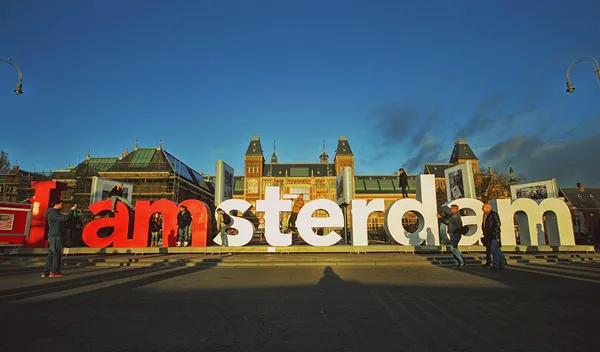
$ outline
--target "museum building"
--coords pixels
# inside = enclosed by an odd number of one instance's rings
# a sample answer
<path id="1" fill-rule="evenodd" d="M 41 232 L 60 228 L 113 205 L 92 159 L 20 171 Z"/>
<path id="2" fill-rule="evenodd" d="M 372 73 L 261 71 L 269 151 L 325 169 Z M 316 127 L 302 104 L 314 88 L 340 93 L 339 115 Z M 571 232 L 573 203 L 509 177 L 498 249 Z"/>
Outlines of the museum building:
<path id="1" fill-rule="evenodd" d="M 244 157 L 244 170 L 243 175 L 235 176 L 234 189 L 234 199 L 245 199 L 253 205 L 253 211 L 257 200 L 264 199 L 266 187 L 273 186 L 279 187 L 282 199 L 296 199 L 299 194 L 303 194 L 305 200 L 322 199 L 336 200 L 336 190 L 335 186 L 336 178 L 345 167 L 350 167 L 354 176 L 354 199 L 364 199 L 368 201 L 378 198 L 384 200 L 386 208 L 402 197 L 397 174 L 382 175 L 370 174 L 357 175 L 354 173 L 355 157 L 347 137 L 339 137 L 332 162 L 324 149 L 317 162 L 280 162 L 274 144 L 270 162 L 265 159 L 263 147 L 259 137 L 252 137 L 249 144 Z M 441 191 L 445 191 L 445 169 L 454 165 L 468 161 L 472 161 L 474 172 L 478 172 L 479 164 L 476 156 L 464 139 L 458 139 L 454 146 L 449 163 L 425 163 L 424 174 L 434 174 L 436 187 Z M 383 231 L 384 214 L 374 213 L 369 217 L 368 225 L 369 231 L 378 230 Z M 408 174 L 409 183 L 408 194 L 411 199 L 416 197 L 416 175 Z M 407 228 L 416 225 L 417 219 L 414 214 L 408 212 L 403 219 L 403 223 Z M 318 213 L 314 216 L 325 216 Z"/>

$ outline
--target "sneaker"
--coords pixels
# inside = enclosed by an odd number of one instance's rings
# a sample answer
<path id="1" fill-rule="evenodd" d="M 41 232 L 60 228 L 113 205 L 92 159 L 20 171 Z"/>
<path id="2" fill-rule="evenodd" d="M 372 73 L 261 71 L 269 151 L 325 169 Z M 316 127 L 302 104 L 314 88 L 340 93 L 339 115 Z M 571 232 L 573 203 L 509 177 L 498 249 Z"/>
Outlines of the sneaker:
<path id="1" fill-rule="evenodd" d="M 181 247 L 181 242 L 178 241 L 176 245 L 177 247 Z"/>
<path id="2" fill-rule="evenodd" d="M 184 247 L 187 247 L 189 244 L 186 240 L 183 244 Z"/>
<path id="3" fill-rule="evenodd" d="M 49 277 L 62 277 L 65 275 L 59 272 L 57 273 L 51 273 L 50 272 Z"/>
<path id="4" fill-rule="evenodd" d="M 42 273 L 41 276 L 41 278 L 45 278 L 49 276 L 50 275 L 46 273 Z"/>
<path id="5" fill-rule="evenodd" d="M 465 263 L 463 263 L 459 265 L 458 268 L 461 269 L 466 267 L 468 265 Z"/>

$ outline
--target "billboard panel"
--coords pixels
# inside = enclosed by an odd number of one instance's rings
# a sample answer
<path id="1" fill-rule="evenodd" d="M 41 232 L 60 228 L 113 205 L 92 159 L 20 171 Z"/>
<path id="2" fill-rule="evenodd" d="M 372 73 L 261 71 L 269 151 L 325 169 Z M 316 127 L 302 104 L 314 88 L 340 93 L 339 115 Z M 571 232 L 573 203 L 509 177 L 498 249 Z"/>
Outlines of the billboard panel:
<path id="1" fill-rule="evenodd" d="M 234 169 L 222 160 L 217 160 L 216 164 L 215 185 L 215 206 L 217 206 L 224 201 L 229 199 L 233 199 L 234 181 Z"/>
<path id="2" fill-rule="evenodd" d="M 108 199 L 108 195 L 111 190 L 116 186 L 121 183 L 122 183 L 124 187 L 123 192 L 123 198 L 127 199 L 130 203 L 132 202 L 133 184 L 126 183 L 119 181 L 101 178 L 94 176 L 92 179 L 92 186 L 91 190 L 90 205 L 100 201 Z"/>
<path id="3" fill-rule="evenodd" d="M 352 172 L 352 168 L 347 167 L 342 170 L 341 174 L 337 176 L 336 181 L 336 203 L 339 205 L 347 205 L 351 203 L 353 197 L 354 185 L 354 177 Z"/>
<path id="4" fill-rule="evenodd" d="M 557 184 L 557 180 L 554 178 L 550 180 L 548 180 L 523 184 L 513 185 L 510 186 L 511 194 L 512 199 L 515 200 L 521 198 L 527 198 L 532 199 L 537 201 L 549 198 L 559 198 L 559 190 Z"/>
<path id="5" fill-rule="evenodd" d="M 470 160 L 455 166 L 445 169 L 446 187 L 447 197 L 448 201 L 451 201 L 463 198 L 476 198 L 476 194 L 472 164 Z"/>
<path id="6" fill-rule="evenodd" d="M 0 203 L 0 243 L 21 244 L 28 238 L 31 223 L 32 209 L 32 204 L 14 203 Z"/>

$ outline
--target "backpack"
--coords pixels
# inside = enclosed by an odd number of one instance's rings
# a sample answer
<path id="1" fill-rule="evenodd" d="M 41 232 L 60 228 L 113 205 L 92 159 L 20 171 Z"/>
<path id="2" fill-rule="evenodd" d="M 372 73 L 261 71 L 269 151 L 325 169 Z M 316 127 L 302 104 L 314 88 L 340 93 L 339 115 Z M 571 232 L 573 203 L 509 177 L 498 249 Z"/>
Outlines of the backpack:
<path id="1" fill-rule="evenodd" d="M 225 212 L 222 213 L 223 217 L 223 221 L 226 225 L 230 225 L 232 220 L 230 216 L 230 215 Z"/>
<path id="2" fill-rule="evenodd" d="M 466 235 L 469 231 L 469 225 L 465 225 L 463 226 L 459 229 L 459 233 L 462 235 Z"/>

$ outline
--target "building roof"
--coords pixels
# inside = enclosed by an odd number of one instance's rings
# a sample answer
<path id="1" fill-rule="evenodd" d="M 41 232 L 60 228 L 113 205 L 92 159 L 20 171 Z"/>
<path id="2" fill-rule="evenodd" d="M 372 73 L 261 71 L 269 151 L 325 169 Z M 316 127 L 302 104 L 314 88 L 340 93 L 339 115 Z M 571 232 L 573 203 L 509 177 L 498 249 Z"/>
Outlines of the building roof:
<path id="1" fill-rule="evenodd" d="M 437 178 L 445 178 L 445 170 L 450 167 L 455 165 L 451 163 L 426 163 L 425 166 L 424 174 L 432 174 Z"/>
<path id="2" fill-rule="evenodd" d="M 264 156 L 262 146 L 260 141 L 260 137 L 252 137 L 245 155 L 248 156 Z"/>
<path id="3" fill-rule="evenodd" d="M 401 193 L 401 189 L 400 189 L 397 175 L 357 175 L 355 178 L 355 190 L 356 194 L 396 194 Z M 408 181 L 409 185 L 407 193 L 416 193 L 416 175 L 408 175 Z"/>
<path id="4" fill-rule="evenodd" d="M 600 209 L 600 188 L 589 188 L 585 187 L 583 191 L 578 188 L 561 188 L 560 193 L 565 197 L 567 202 L 571 203 L 574 207 L 584 209 Z"/>
<path id="5" fill-rule="evenodd" d="M 347 137 L 341 136 L 339 138 L 336 150 L 336 156 L 353 156 L 353 153 L 348 141 Z"/>
<path id="6" fill-rule="evenodd" d="M 459 160 L 478 160 L 478 159 L 468 144 L 466 140 L 459 138 L 455 143 L 451 157 L 449 163 L 458 163 Z"/>
<path id="7" fill-rule="evenodd" d="M 315 177 L 330 176 L 336 176 L 335 164 L 329 163 L 266 163 L 263 168 L 263 177 L 285 177 L 287 173 L 287 177 L 310 177 L 314 175 Z"/>
<path id="8" fill-rule="evenodd" d="M 120 158 L 91 158 L 87 159 L 71 170 L 65 171 L 58 171 L 53 174 L 54 178 L 62 179 L 71 178 L 77 176 L 97 176 L 99 172 L 166 172 L 173 173 L 193 184 L 210 192 L 212 188 L 206 183 L 200 173 L 190 167 L 168 152 L 160 148 L 139 148 Z"/>
<path id="9" fill-rule="evenodd" d="M 234 176 L 234 195 L 243 195 L 244 193 L 244 177 L 242 176 Z"/>

